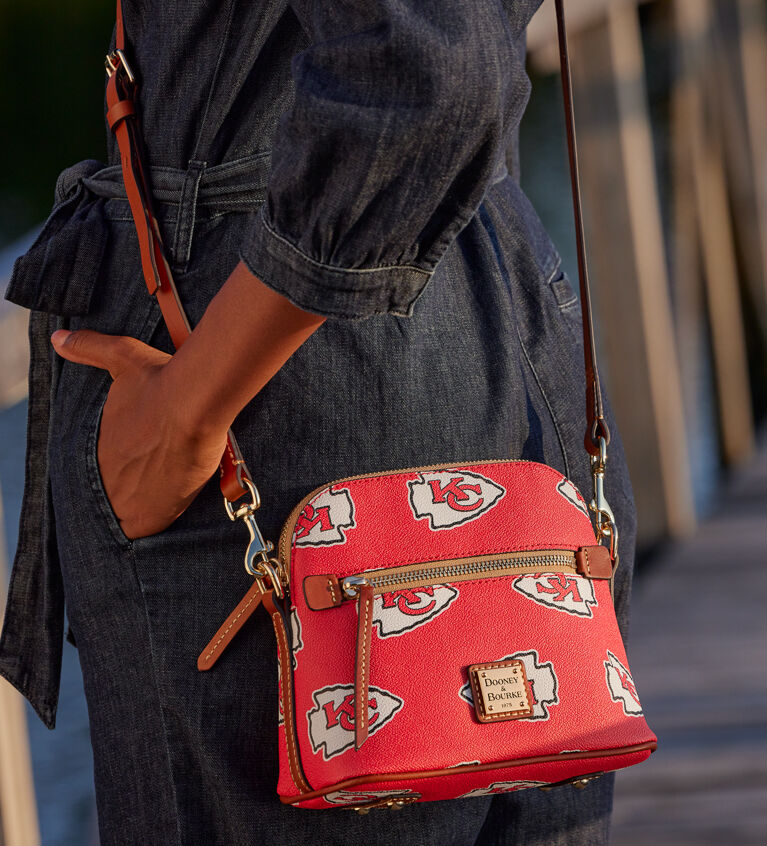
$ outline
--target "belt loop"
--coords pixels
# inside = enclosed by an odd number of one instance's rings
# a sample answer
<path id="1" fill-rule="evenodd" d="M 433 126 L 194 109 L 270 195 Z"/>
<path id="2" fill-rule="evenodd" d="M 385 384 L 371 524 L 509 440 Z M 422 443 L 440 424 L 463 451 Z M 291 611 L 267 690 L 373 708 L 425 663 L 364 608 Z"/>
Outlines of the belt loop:
<path id="1" fill-rule="evenodd" d="M 181 273 L 185 272 L 190 256 L 196 217 L 196 207 L 200 180 L 206 168 L 207 162 L 190 160 L 183 180 L 173 245 L 174 270 Z"/>

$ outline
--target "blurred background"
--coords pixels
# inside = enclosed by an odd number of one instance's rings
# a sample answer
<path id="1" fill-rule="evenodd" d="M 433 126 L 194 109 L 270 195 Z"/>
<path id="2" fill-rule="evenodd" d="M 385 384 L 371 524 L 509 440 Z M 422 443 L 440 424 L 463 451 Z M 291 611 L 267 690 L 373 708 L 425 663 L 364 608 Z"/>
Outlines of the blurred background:
<path id="1" fill-rule="evenodd" d="M 767 0 L 567 0 L 589 255 L 604 375 L 625 443 L 639 513 L 640 545 L 629 656 L 648 719 L 660 738 L 660 748 L 649 762 L 619 775 L 612 841 L 616 846 L 690 846 L 767 844 L 767 452 L 764 423 L 767 401 Z M 91 0 L 64 5 L 50 0 L 0 1 L 0 136 L 5 167 L 0 177 L 0 291 L 4 290 L 15 257 L 24 252 L 51 208 L 56 175 L 81 158 L 105 159 L 102 64 L 113 26 L 113 3 Z M 6 846 L 95 846 L 97 841 L 87 720 L 76 650 L 66 642 L 58 728 L 49 733 L 9 685 L 0 682 L 0 843 Z M 577 279 L 552 0 L 547 0 L 528 30 L 532 99 L 521 130 L 522 183 L 558 246 L 571 279 Z M 15 543 L 22 494 L 26 411 L 26 313 L 0 301 L 0 592 L 4 589 Z"/>

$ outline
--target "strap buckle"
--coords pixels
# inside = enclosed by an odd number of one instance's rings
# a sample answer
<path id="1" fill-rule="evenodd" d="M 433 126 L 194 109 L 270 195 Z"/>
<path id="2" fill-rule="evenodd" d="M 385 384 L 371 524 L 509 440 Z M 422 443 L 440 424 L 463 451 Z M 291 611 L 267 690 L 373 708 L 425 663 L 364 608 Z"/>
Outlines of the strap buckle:
<path id="1" fill-rule="evenodd" d="M 111 78 L 122 66 L 131 84 L 135 83 L 135 78 L 130 66 L 122 50 L 117 49 L 105 56 L 105 68 L 107 76 Z"/>
<path id="2" fill-rule="evenodd" d="M 598 437 L 599 451 L 598 455 L 591 456 L 591 465 L 594 490 L 594 496 L 589 506 L 590 510 L 594 512 L 597 538 L 600 542 L 604 539 L 609 539 L 609 552 L 616 568 L 618 561 L 618 530 L 614 515 L 604 493 L 604 481 L 607 458 L 607 442 L 604 436 Z"/>
<path id="3" fill-rule="evenodd" d="M 268 556 L 274 548 L 272 543 L 265 540 L 255 519 L 255 513 L 260 506 L 260 495 L 254 483 L 248 478 L 244 476 L 243 481 L 251 494 L 251 501 L 243 503 L 236 510 L 228 499 L 224 499 L 225 510 L 231 521 L 242 520 L 248 529 L 250 538 L 245 554 L 244 563 L 245 569 L 248 574 L 259 580 L 268 579 L 277 597 L 282 598 L 284 594 L 279 572 L 279 564 Z"/>

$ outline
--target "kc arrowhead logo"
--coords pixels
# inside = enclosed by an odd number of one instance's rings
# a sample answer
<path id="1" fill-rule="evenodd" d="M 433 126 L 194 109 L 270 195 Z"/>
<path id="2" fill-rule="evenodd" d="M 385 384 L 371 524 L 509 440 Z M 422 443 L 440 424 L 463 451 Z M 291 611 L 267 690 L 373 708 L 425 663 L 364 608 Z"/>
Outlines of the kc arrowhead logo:
<path id="1" fill-rule="evenodd" d="M 518 781 L 496 782 L 491 784 L 485 788 L 478 788 L 461 795 L 459 798 L 465 798 L 487 796 L 501 793 L 505 793 L 528 788 L 537 787 L 548 784 L 547 782 L 523 780 Z"/>
<path id="2" fill-rule="evenodd" d="M 612 700 L 621 704 L 625 714 L 629 716 L 642 716 L 643 712 L 632 677 L 627 668 L 608 649 L 607 659 L 604 663 L 606 674 L 606 681 Z"/>
<path id="3" fill-rule="evenodd" d="M 430 528 L 434 530 L 449 529 L 477 518 L 495 505 L 505 494 L 505 489 L 496 483 L 476 473 L 458 470 L 443 470 L 420 473 L 417 479 L 408 482 L 411 509 L 417 519 L 428 519 Z"/>
<path id="4" fill-rule="evenodd" d="M 373 623 L 378 626 L 379 637 L 383 638 L 400 635 L 430 621 L 446 610 L 459 594 L 457 589 L 447 585 L 436 585 L 423 587 L 399 590 L 379 595 L 374 598 Z"/>
<path id="5" fill-rule="evenodd" d="M 321 493 L 304 507 L 296 522 L 294 534 L 296 546 L 320 546 L 346 543 L 346 536 L 343 530 L 355 527 L 353 502 L 349 491 L 344 488 L 336 490 L 329 488 Z"/>
<path id="6" fill-rule="evenodd" d="M 589 515 L 588 507 L 583 497 L 573 483 L 564 476 L 557 486 L 557 491 L 573 506 L 588 517 Z"/>
<path id="7" fill-rule="evenodd" d="M 315 706 L 307 712 L 310 740 L 315 754 L 321 750 L 326 761 L 352 747 L 354 743 L 355 717 L 354 684 L 328 686 L 316 691 L 312 695 Z M 391 693 L 370 685 L 369 692 L 368 715 L 369 735 L 373 734 L 393 718 L 403 705 L 403 700 Z"/>
<path id="8" fill-rule="evenodd" d="M 562 573 L 537 576 L 530 575 L 517 577 L 513 582 L 514 589 L 526 597 L 546 606 L 575 615 L 592 618 L 592 607 L 597 605 L 593 584 L 590 580 L 579 576 L 573 576 Z"/>
<path id="9" fill-rule="evenodd" d="M 526 677 L 532 690 L 533 706 L 533 712 L 531 716 L 518 718 L 519 722 L 530 720 L 549 720 L 549 706 L 558 704 L 558 682 L 552 662 L 540 662 L 536 649 L 524 652 L 519 652 L 500 658 L 499 662 L 511 660 L 521 660 L 524 665 Z M 470 681 L 460 688 L 460 697 L 473 706 L 474 703 Z"/>

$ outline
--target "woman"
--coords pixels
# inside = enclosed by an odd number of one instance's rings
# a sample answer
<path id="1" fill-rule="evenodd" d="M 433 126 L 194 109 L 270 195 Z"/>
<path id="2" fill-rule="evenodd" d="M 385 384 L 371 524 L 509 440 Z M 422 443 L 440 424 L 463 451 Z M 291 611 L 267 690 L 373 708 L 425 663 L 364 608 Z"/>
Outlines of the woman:
<path id="1" fill-rule="evenodd" d="M 225 519 L 214 473 L 231 423 L 263 496 L 258 524 L 273 539 L 292 506 L 311 488 L 335 478 L 381 469 L 506 457 L 535 459 L 556 466 L 586 492 L 591 480 L 583 446 L 583 375 L 578 306 L 550 242 L 516 181 L 516 133 L 530 89 L 524 70 L 524 31 L 540 0 L 336 3 L 234 0 L 225 4 L 166 2 L 122 3 L 131 59 L 140 75 L 143 128 L 157 209 L 180 294 L 196 330 L 175 357 L 156 304 L 146 291 L 113 137 L 107 167 L 85 161 L 61 174 L 56 207 L 37 244 L 18 263 L 8 296 L 33 309 L 29 461 L 25 515 L 0 652 L 0 670 L 25 692 L 49 726 L 54 720 L 63 597 L 80 655 L 90 716 L 101 843 L 251 844 L 264 841 L 357 844 L 594 844 L 606 842 L 612 782 L 604 777 L 583 790 L 527 791 L 468 801 L 417 805 L 386 817 L 295 811 L 276 800 L 276 658 L 267 615 L 256 615 L 209 674 L 194 670 L 195 657 L 250 584 L 239 563 L 245 538 Z M 608 485 L 621 533 L 624 564 L 617 589 L 619 613 L 625 615 L 634 530 L 630 488 L 619 444 L 613 441 Z M 34 627 L 22 620 L 20 607 L 38 614 Z"/>

